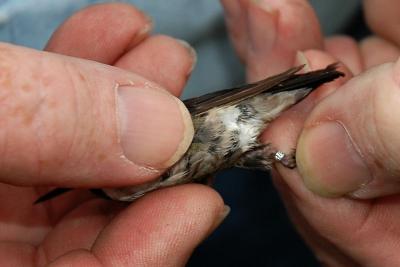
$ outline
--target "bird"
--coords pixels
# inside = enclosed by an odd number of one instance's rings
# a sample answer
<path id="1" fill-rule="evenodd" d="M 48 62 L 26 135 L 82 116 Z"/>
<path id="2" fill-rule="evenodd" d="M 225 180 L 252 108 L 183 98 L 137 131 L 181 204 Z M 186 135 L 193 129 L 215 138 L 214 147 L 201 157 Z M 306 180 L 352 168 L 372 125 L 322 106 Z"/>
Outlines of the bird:
<path id="1" fill-rule="evenodd" d="M 191 144 L 186 152 L 177 162 L 158 178 L 145 184 L 115 188 L 91 189 L 93 193 L 101 197 L 113 200 L 131 202 L 154 190 L 171 186 L 193 182 L 206 183 L 209 177 L 224 169 L 235 167 L 266 171 L 270 171 L 274 163 L 279 163 L 289 168 L 296 168 L 295 150 L 288 153 L 279 150 L 270 143 L 261 143 L 259 137 L 272 121 L 278 117 L 283 111 L 296 104 L 321 85 L 333 81 L 345 74 L 337 70 L 339 64 L 335 63 L 329 65 L 322 69 L 301 73 L 299 73 L 305 66 L 297 66 L 281 73 L 256 82 L 218 91 L 189 99 L 183 101 L 191 116 L 194 128 L 194 136 Z M 73 189 L 71 188 L 56 188 L 41 196 L 33 203 L 37 204 L 49 200 Z"/>

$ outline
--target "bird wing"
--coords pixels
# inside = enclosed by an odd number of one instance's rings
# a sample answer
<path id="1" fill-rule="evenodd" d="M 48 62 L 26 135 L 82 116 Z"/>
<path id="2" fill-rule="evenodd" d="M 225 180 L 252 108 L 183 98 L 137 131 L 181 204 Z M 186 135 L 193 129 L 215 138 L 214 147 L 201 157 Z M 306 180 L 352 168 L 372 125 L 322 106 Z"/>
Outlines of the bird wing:
<path id="1" fill-rule="evenodd" d="M 202 113 L 212 108 L 230 104 L 234 104 L 238 102 L 257 95 L 264 92 L 277 93 L 284 91 L 288 91 L 308 87 L 316 88 L 323 83 L 331 81 L 339 77 L 344 75 L 344 74 L 336 70 L 338 64 L 332 64 L 323 69 L 309 72 L 302 74 L 295 74 L 305 66 L 294 67 L 282 73 L 254 83 L 247 84 L 234 88 L 226 89 L 211 93 L 202 96 L 189 99 L 183 101 L 192 116 Z"/>

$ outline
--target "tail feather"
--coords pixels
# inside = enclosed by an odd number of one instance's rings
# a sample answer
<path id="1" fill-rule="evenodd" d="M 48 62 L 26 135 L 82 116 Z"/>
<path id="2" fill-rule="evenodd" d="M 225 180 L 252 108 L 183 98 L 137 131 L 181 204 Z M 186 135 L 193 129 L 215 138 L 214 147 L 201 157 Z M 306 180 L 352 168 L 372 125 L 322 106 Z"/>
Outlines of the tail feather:
<path id="1" fill-rule="evenodd" d="M 63 194 L 72 190 L 71 188 L 56 188 L 52 190 L 39 197 L 33 204 L 38 204 L 43 202 L 46 201 L 50 200 Z"/>
<path id="2" fill-rule="evenodd" d="M 325 83 L 332 81 L 340 77 L 344 77 L 344 73 L 337 70 L 337 63 L 335 63 L 327 66 L 326 68 L 301 74 L 293 74 L 292 77 L 284 81 L 277 85 L 269 92 L 272 93 L 278 93 L 284 91 L 290 91 L 302 88 L 312 88 L 314 89 Z"/>
<path id="3" fill-rule="evenodd" d="M 74 189 L 71 188 L 56 188 L 52 190 L 39 197 L 33 204 L 38 204 L 52 199 L 64 194 L 65 193 L 70 191 Z M 105 194 L 103 190 L 99 189 L 90 189 L 90 192 L 97 196 L 97 197 L 109 200 L 111 199 Z"/>
<path id="4" fill-rule="evenodd" d="M 267 92 L 271 94 L 295 90 L 302 88 L 316 88 L 324 83 L 334 80 L 345 75 L 341 72 L 336 70 L 338 65 L 335 63 L 328 66 L 324 69 L 303 73 L 296 74 L 301 70 L 303 66 L 296 67 L 282 73 L 251 84 L 247 84 L 234 88 L 222 90 L 201 96 L 185 100 L 184 103 L 192 115 L 193 116 L 204 112 L 212 108 L 230 104 L 234 104 L 262 93 Z"/>

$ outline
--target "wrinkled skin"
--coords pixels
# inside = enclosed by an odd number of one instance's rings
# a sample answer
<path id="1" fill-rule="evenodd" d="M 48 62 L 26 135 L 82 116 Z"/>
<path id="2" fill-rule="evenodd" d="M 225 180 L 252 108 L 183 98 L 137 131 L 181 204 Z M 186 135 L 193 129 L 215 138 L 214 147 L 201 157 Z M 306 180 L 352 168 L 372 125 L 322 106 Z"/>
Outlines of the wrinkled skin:
<path id="1" fill-rule="evenodd" d="M 273 1 L 257 1 L 264 9 L 257 9 L 247 1 L 233 1 L 225 0 L 224 4 L 228 14 L 227 21 L 240 56 L 247 65 L 248 79 L 255 79 L 278 71 L 294 64 L 308 64 L 309 68 L 316 69 L 336 61 L 341 61 L 346 78 L 323 86 L 304 101 L 275 121 L 264 135 L 264 139 L 273 140 L 282 150 L 297 146 L 297 161 L 299 168 L 293 171 L 277 166 L 274 172 L 274 181 L 285 203 L 294 224 L 324 266 L 399 266 L 400 258 L 397 253 L 400 241 L 399 212 L 399 170 L 400 162 L 398 128 L 400 67 L 399 57 L 400 33 L 398 28 L 400 3 L 393 0 L 384 2 L 373 0 L 363 1 L 367 22 L 375 34 L 359 43 L 345 35 L 323 38 L 316 19 L 306 1 L 299 0 Z M 276 65 L 274 60 L 283 54 L 288 61 Z M 258 24 L 267 27 L 254 27 Z M 303 51 L 296 55 L 297 50 Z M 384 65 L 388 62 L 397 62 Z"/>
<path id="2" fill-rule="evenodd" d="M 40 119 L 51 121 L 53 135 L 37 151 L 28 145 L 38 140 L 32 139 L 19 150 L 7 150 L 2 162 L 0 193 L 1 204 L 0 209 L 0 261 L 6 266 L 110 266 L 124 266 L 128 263 L 132 266 L 183 266 L 194 248 L 219 224 L 226 213 L 221 197 L 213 190 L 205 186 L 191 185 L 160 191 L 128 206 L 95 198 L 82 189 L 41 205 L 32 205 L 32 201 L 47 189 L 43 185 L 65 186 L 69 185 L 95 187 L 110 185 L 126 184 L 125 178 L 105 179 L 88 175 L 85 179 L 79 179 L 79 174 L 72 179 L 67 178 L 69 171 L 52 167 L 64 163 L 63 157 L 70 155 L 66 161 L 75 161 L 73 154 L 85 147 L 78 145 L 67 154 L 60 146 L 62 138 L 68 139 L 67 119 L 73 115 L 65 112 L 68 118 L 44 117 L 55 113 L 46 109 Z M 115 79 L 128 80 L 135 82 L 144 80 L 136 74 L 157 83 L 174 95 L 180 95 L 194 62 L 192 51 L 171 37 L 150 35 L 151 22 L 143 14 L 131 6 L 120 4 L 105 4 L 91 7 L 79 12 L 65 22 L 53 35 L 45 50 L 96 61 L 106 64 L 117 66 L 123 70 L 112 69 L 84 60 L 73 61 L 75 71 L 66 72 L 63 67 L 70 63 L 70 59 L 5 45 L 1 46 L 2 72 L 7 64 L 11 72 L 15 66 L 20 67 L 18 82 L 32 77 L 31 71 L 40 70 L 35 79 L 26 81 L 30 87 L 46 88 L 44 76 L 51 74 L 55 81 L 48 79 L 50 84 L 60 80 L 67 86 L 61 90 L 74 89 L 73 94 L 93 89 L 90 107 L 101 106 L 103 111 L 107 109 L 105 103 L 95 103 L 96 95 L 113 88 Z M 101 144 L 103 140 L 112 140 L 113 136 L 106 130 L 90 132 L 75 131 L 75 140 L 96 139 Z M 149 181 L 156 173 L 147 173 L 130 163 L 131 183 Z M 100 160 L 78 155 L 82 164 L 76 162 L 75 169 L 80 173 L 87 173 L 87 166 Z M 33 170 L 30 176 L 8 175 L 12 158 L 19 158 L 20 169 L 28 174 Z M 1 75 L 2 93 L 16 84 L 8 83 Z M 106 112 L 96 116 L 96 123 L 108 123 Z M 40 165 L 40 175 L 36 175 L 37 156 L 48 159 Z M 64 103 L 68 103 L 68 90 L 58 96 Z M 9 98 L 8 103 L 14 100 L 16 106 L 28 98 Z M 164 145 L 160 142 L 157 154 L 168 155 L 169 151 L 160 151 Z M 81 98 L 79 108 L 87 108 L 85 98 Z M 24 136 L 17 131 L 9 129 L 15 133 L 13 138 L 18 139 Z M 4 151 L 6 140 L 1 132 L 1 141 Z M 82 83 L 70 81 L 79 81 L 79 72 L 86 81 Z M 27 124 L 22 133 L 28 132 L 32 124 Z M 152 69 L 152 65 L 164 65 L 156 71 Z M 116 168 L 112 171 L 118 176 L 121 168 Z M 164 114 L 147 114 L 161 118 Z M 105 23 L 97 23 L 106 19 L 108 27 L 104 27 Z M 82 95 L 72 95 L 78 99 Z M 85 121 L 85 125 L 90 125 L 90 121 Z M 59 144 L 54 144 L 53 140 L 58 140 Z M 175 138 L 170 136 L 168 142 Z M 24 140 L 13 140 L 17 143 Z M 4 107 L 1 112 L 8 111 Z"/>
<path id="3" fill-rule="evenodd" d="M 379 66 L 386 62 L 395 62 L 399 54 L 400 35 L 398 30 L 400 3 L 394 0 L 385 1 L 371 0 L 364 1 L 368 23 L 376 35 L 359 43 L 347 37 L 323 38 L 313 11 L 305 0 L 236 0 L 223 0 L 227 23 L 238 55 L 246 65 L 249 82 L 306 62 L 308 69 L 318 69 L 336 61 L 342 62 L 342 71 L 346 72 L 346 78 L 321 87 L 299 105 L 286 112 L 263 136 L 283 150 L 292 150 L 301 134 L 297 150 L 298 170 L 290 170 L 278 166 L 274 171 L 274 181 L 285 202 L 294 224 L 321 261 L 327 266 L 398 266 L 400 260 L 397 252 L 400 238 L 398 222 L 400 218 L 397 182 L 399 163 L 397 129 L 397 106 L 400 63 Z M 31 206 L 32 201 L 46 189 L 43 185 L 88 187 L 113 186 L 150 181 L 157 173 L 148 173 L 134 166 L 127 171 L 134 180 L 129 180 L 115 169 L 115 179 L 109 180 L 87 175 L 92 158 L 68 158 L 77 162 L 75 177 L 87 177 L 87 179 L 68 179 L 68 171 L 57 169 L 65 154 L 52 139 L 46 139 L 49 144 L 40 156 L 32 151 L 7 150 L 0 168 L 1 227 L 0 232 L 0 258 L 10 266 L 118 265 L 163 266 L 183 266 L 194 248 L 221 222 L 227 211 L 217 193 L 208 187 L 197 185 L 185 185 L 153 192 L 129 206 L 95 199 L 81 191 L 74 192 L 41 206 Z M 80 92 L 82 84 L 91 88 L 111 85 L 116 78 L 144 82 L 136 73 L 168 90 L 172 95 L 179 95 L 192 68 L 193 58 L 188 50 L 170 37 L 150 35 L 148 20 L 134 8 L 119 4 L 108 4 L 91 7 L 76 14 L 60 27 L 50 40 L 46 50 L 116 66 L 124 70 L 111 70 L 80 59 L 75 64 L 90 78 L 91 74 L 101 72 L 103 81 L 98 84 L 73 83 L 74 92 Z M 352 160 L 340 160 L 353 154 L 350 150 L 343 149 L 343 131 L 337 131 L 339 138 L 328 138 L 333 142 L 326 144 L 324 129 L 313 131 L 314 126 L 327 120 L 339 121 L 345 128 L 362 156 L 354 168 Z M 29 50 L 19 57 L 20 49 L 7 45 L 0 53 L 1 58 L 14 58 L 4 69 L 31 64 L 35 70 L 39 61 L 48 59 L 56 64 L 65 58 Z M 40 75 L 52 73 L 54 77 L 74 81 L 72 75 L 46 64 Z M 361 173 L 373 180 L 360 195 L 358 179 L 351 179 Z M 50 80 L 29 74 L 17 77 L 25 77 L 30 87 L 35 88 L 42 84 L 36 83 Z M 47 134 L 64 132 L 63 122 L 56 120 Z M 0 142 L 3 149 L 23 140 L 6 138 L 2 135 Z M 14 86 L 5 75 L 1 77 L 2 92 Z M 335 180 L 323 172 L 335 162 Z M 143 158 L 135 154 L 135 160 L 147 160 L 158 157 L 160 153 L 152 153 Z M 11 175 L 10 169 L 19 170 L 22 165 L 25 175 Z M 344 111 L 356 110 L 359 117 L 355 120 Z M 21 98 L 15 96 L 7 103 L 21 104 Z M 371 80 L 379 80 L 380 90 L 375 90 Z M 93 19 L 107 18 L 107 27 Z M 365 129 L 366 125 L 376 125 L 377 131 Z M 161 170 L 171 162 L 166 165 L 155 163 L 156 170 Z M 169 150 L 162 154 L 174 154 L 174 148 L 166 146 Z M 374 71 L 365 72 L 369 68 L 379 65 Z M 75 136 L 78 141 L 89 135 Z M 165 66 L 153 70 L 153 64 Z M 31 166 L 36 167 L 32 173 L 28 172 Z M 24 118 L 29 123 L 29 111 Z M 325 145 L 334 149 L 319 149 Z M 45 110 L 39 114 L 53 114 Z M 171 143 L 176 136 L 169 136 Z M 4 105 L 2 111 L 10 111 Z M 356 201 L 355 196 L 365 199 Z M 48 161 L 40 161 L 44 156 Z"/>

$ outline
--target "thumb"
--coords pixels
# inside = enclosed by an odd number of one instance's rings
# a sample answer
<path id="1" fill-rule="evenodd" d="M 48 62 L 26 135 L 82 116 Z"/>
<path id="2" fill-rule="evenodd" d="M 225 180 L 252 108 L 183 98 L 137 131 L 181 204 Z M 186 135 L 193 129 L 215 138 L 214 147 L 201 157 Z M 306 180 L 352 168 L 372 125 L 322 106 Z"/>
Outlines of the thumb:
<path id="1" fill-rule="evenodd" d="M 176 162 L 189 146 L 193 135 L 193 128 L 189 114 L 182 102 L 158 86 L 137 75 L 112 67 L 93 62 L 24 48 L 0 43 L 1 66 L 0 71 L 0 148 L 0 182 L 18 185 L 47 185 L 77 187 L 119 186 L 144 182 L 159 175 L 161 171 Z"/>
<path id="2" fill-rule="evenodd" d="M 311 113 L 306 122 L 298 144 L 297 159 L 299 170 L 307 187 L 318 194 L 331 197 L 347 195 L 358 198 L 372 198 L 400 192 L 400 140 L 399 135 L 400 123 L 400 62 L 385 64 L 370 70 L 354 78 L 319 103 Z"/>

